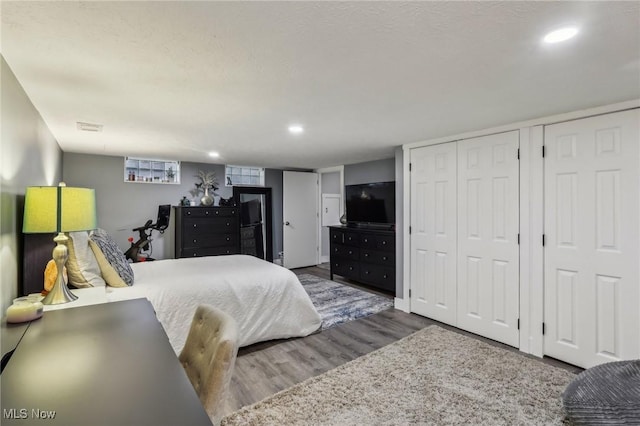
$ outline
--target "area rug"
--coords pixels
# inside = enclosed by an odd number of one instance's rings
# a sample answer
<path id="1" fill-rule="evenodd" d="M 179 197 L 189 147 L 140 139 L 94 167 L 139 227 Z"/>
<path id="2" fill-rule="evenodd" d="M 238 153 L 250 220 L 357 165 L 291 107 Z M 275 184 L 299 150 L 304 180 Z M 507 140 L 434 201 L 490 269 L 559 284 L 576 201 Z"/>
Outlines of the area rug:
<path id="1" fill-rule="evenodd" d="M 307 292 L 321 317 L 323 330 L 345 322 L 368 316 L 393 307 L 393 301 L 390 297 L 386 297 L 371 293 L 312 275 L 308 274 L 300 274 L 298 278 Z"/>
<path id="2" fill-rule="evenodd" d="M 564 423 L 561 394 L 569 382 L 575 377 L 573 373 L 545 364 L 538 360 L 513 352 L 431 325 L 405 338 L 276 394 L 264 400 L 236 411 L 223 419 L 222 425 L 396 425 L 417 424 L 440 425 L 558 425 Z"/>

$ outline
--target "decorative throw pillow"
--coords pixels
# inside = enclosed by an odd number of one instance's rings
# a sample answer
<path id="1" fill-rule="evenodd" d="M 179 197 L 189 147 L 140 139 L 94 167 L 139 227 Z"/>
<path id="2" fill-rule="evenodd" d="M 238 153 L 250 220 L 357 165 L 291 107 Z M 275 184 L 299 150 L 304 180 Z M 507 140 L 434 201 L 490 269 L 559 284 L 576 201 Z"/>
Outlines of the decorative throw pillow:
<path id="1" fill-rule="evenodd" d="M 127 285 L 120 276 L 116 270 L 112 267 L 99 247 L 93 240 L 89 240 L 89 244 L 95 256 L 101 271 L 102 276 L 106 282 L 107 285 L 113 287 L 127 287 Z"/>
<path id="2" fill-rule="evenodd" d="M 98 228 L 91 232 L 90 239 L 96 243 L 108 261 L 125 283 L 130 286 L 133 285 L 134 277 L 133 271 L 124 254 L 117 244 L 105 230 Z"/>
<path id="3" fill-rule="evenodd" d="M 72 232 L 68 234 L 70 238 L 67 245 L 69 254 L 66 265 L 69 279 L 69 284 L 77 288 L 105 286 L 106 284 L 102 277 L 98 263 L 89 245 L 89 238 L 87 232 L 81 231 L 79 232 Z"/>

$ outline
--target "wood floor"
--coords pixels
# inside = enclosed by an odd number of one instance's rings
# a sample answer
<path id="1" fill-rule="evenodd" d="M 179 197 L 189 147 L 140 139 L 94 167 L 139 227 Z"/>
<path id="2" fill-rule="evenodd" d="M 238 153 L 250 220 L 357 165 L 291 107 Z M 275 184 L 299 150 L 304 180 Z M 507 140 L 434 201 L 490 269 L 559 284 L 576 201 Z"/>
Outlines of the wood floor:
<path id="1" fill-rule="evenodd" d="M 481 340 L 493 345 L 517 352 L 518 350 L 502 344 L 414 314 L 409 314 L 392 308 L 377 314 L 342 324 L 306 337 L 258 343 L 239 350 L 231 387 L 231 408 L 236 409 L 256 402 L 294 385 L 396 341 L 427 326 L 435 324 L 447 329 Z M 329 271 L 321 266 L 293 270 L 298 274 L 306 273 L 329 279 Z M 542 361 L 578 373 L 583 369 L 545 357 Z M 334 281 L 360 288 L 356 283 L 346 281 L 334 276 Z"/>

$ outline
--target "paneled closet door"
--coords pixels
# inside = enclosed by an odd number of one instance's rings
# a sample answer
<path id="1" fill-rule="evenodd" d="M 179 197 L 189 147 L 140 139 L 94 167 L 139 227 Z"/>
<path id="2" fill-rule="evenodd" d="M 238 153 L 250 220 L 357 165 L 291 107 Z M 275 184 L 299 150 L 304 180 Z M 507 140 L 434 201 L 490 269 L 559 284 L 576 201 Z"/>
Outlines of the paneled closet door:
<path id="1" fill-rule="evenodd" d="M 519 248 L 518 243 L 519 221 L 519 163 L 518 159 L 519 131 L 504 133 L 458 141 L 458 289 L 457 326 L 464 329 L 515 347 L 519 346 L 518 318 L 519 314 Z"/>
<path id="2" fill-rule="evenodd" d="M 639 194 L 640 156 L 639 109 L 545 126 L 545 232 L 546 236 L 545 257 L 545 323 L 544 354 L 587 368 L 605 362 L 640 357 Z"/>
<path id="3" fill-rule="evenodd" d="M 411 252 L 411 311 L 455 326 L 456 318 L 456 184 L 456 142 L 411 149 L 411 225 L 412 229 L 410 238 Z"/>

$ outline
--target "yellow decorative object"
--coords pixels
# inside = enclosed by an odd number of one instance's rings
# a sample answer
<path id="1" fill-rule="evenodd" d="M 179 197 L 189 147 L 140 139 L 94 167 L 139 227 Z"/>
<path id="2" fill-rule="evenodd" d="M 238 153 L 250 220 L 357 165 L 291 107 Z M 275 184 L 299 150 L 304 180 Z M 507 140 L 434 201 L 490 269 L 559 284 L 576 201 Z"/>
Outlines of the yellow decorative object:
<path id="1" fill-rule="evenodd" d="M 57 276 L 57 269 L 56 264 L 54 260 L 50 260 L 47 264 L 44 274 L 44 288 L 47 292 L 51 291 L 55 283 Z M 68 280 L 67 270 L 64 266 L 63 271 L 63 277 L 66 283 Z"/>

